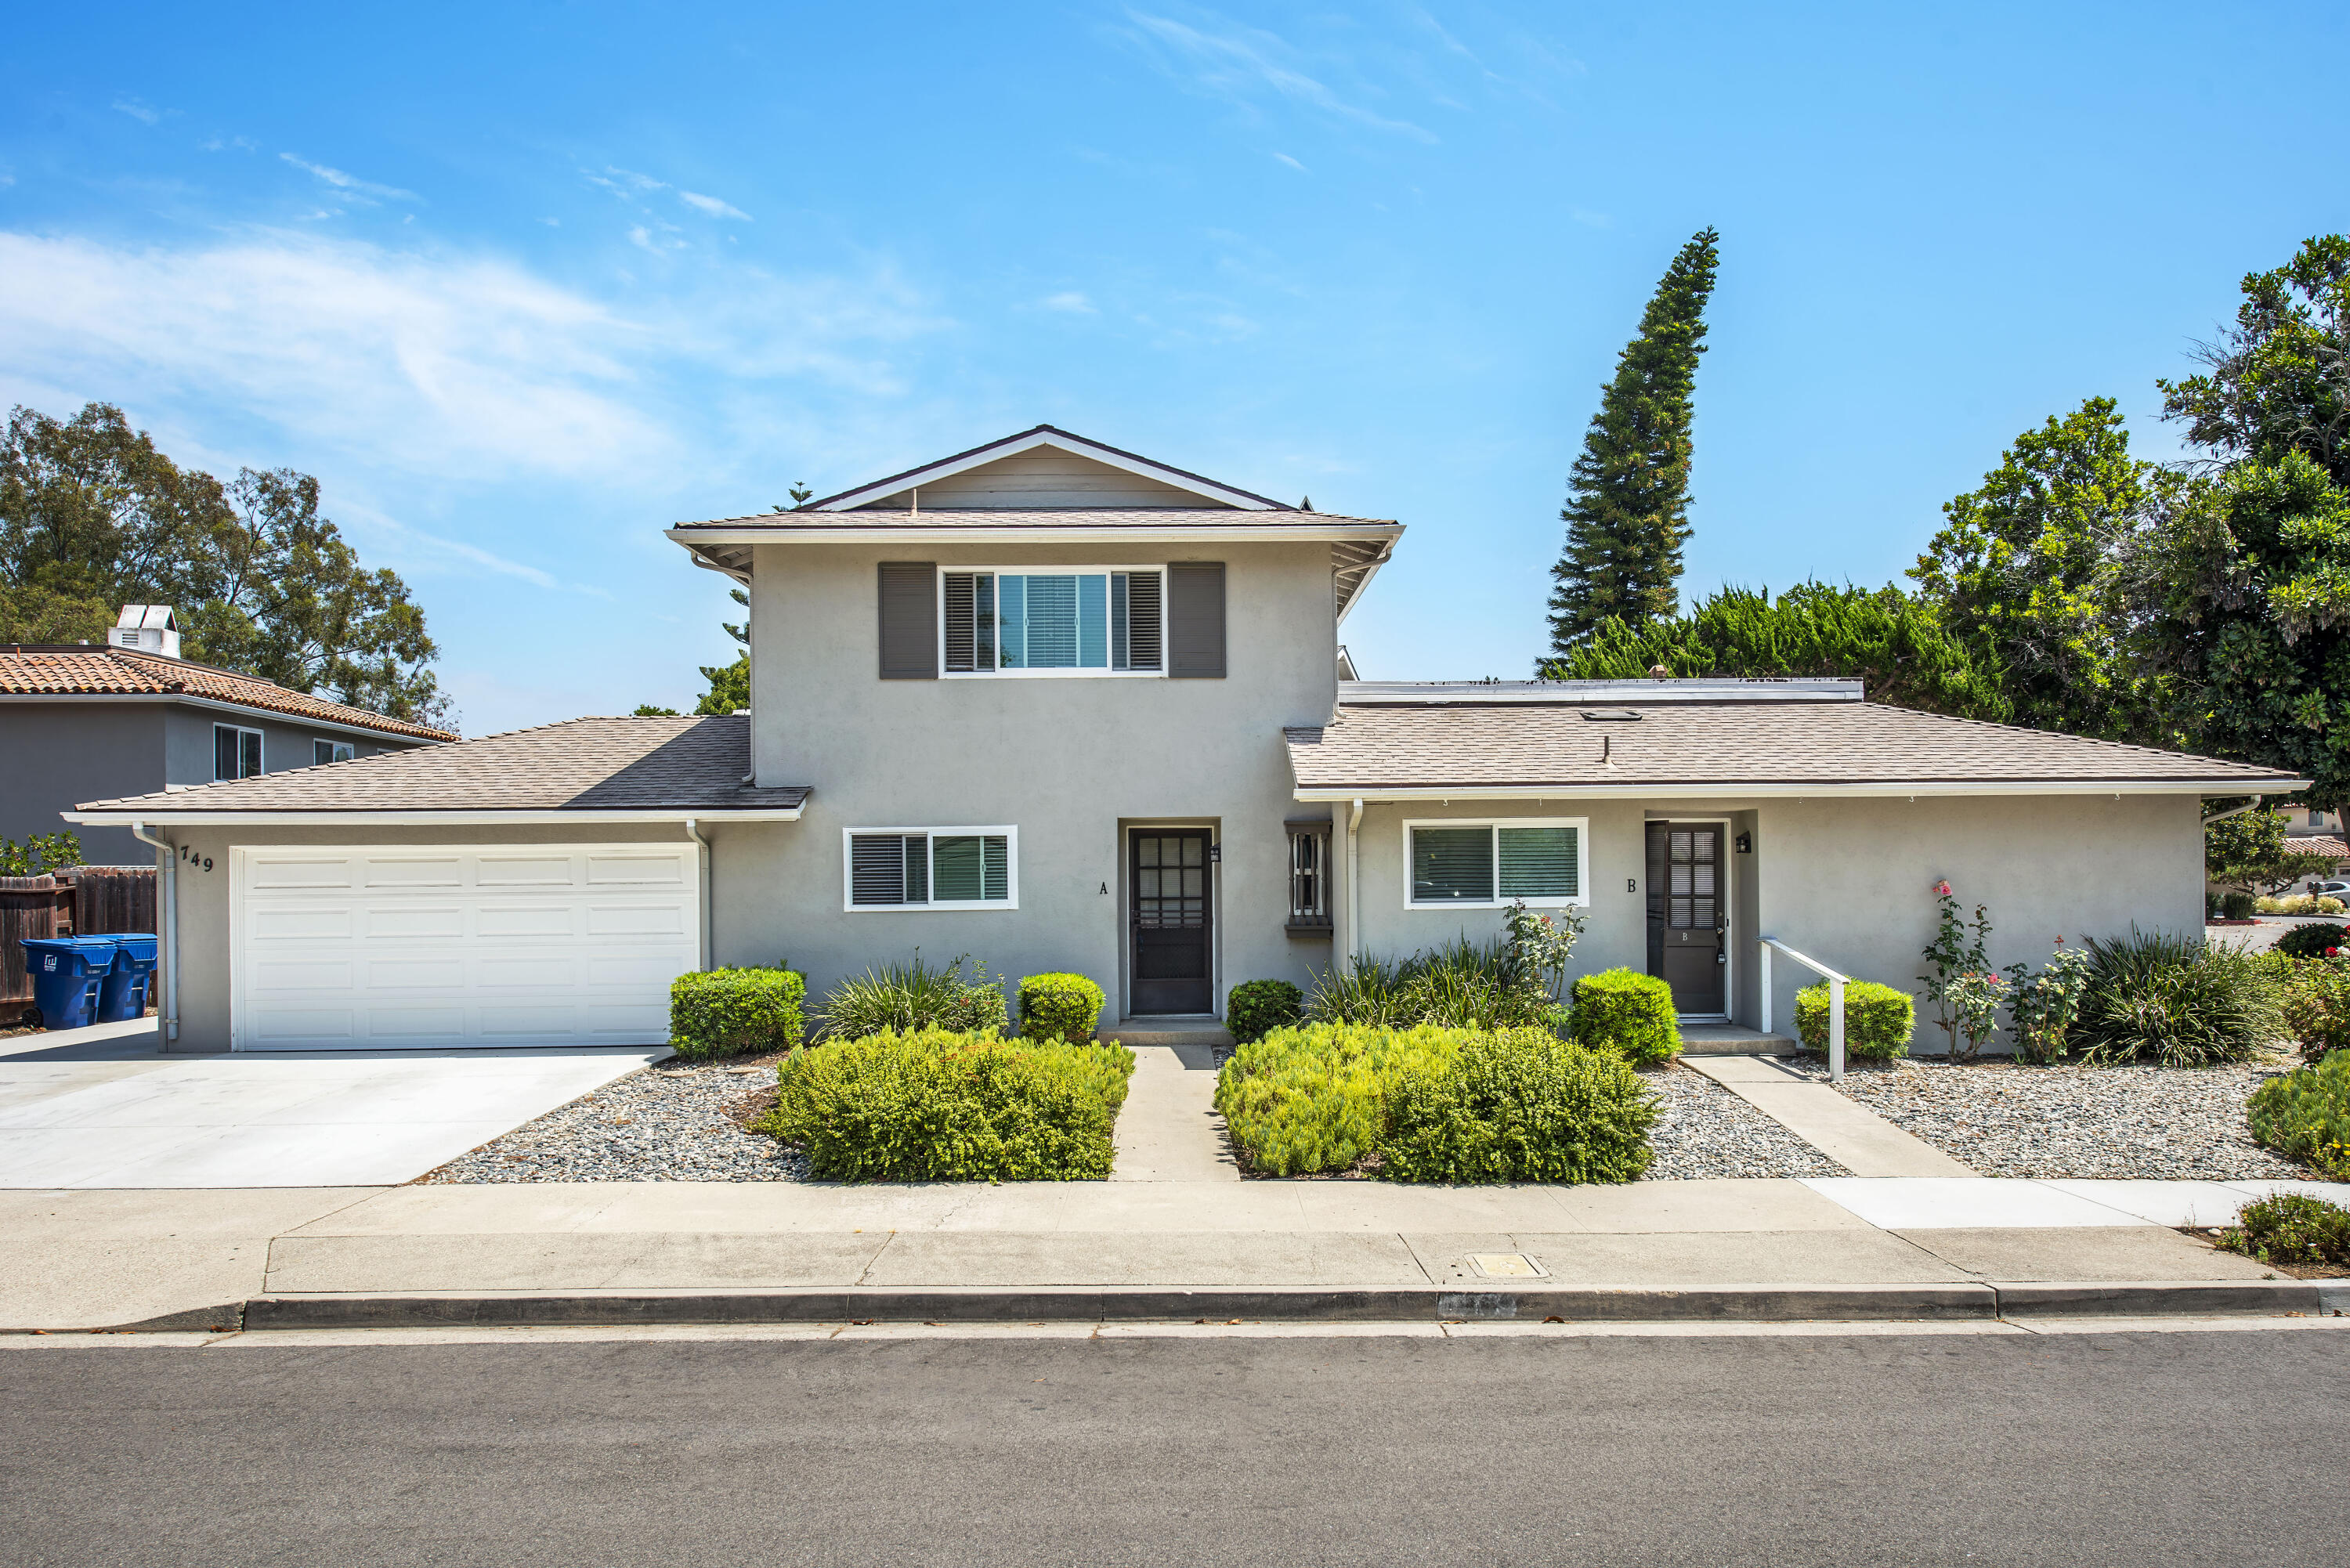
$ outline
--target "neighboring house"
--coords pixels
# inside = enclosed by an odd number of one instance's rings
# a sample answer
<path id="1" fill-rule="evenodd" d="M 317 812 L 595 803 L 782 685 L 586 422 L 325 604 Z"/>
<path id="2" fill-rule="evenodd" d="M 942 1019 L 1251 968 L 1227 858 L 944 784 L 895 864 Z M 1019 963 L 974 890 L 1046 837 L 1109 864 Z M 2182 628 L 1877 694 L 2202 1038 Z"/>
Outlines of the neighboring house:
<path id="1" fill-rule="evenodd" d="M 106 645 L 0 645 L 0 836 L 13 839 L 68 830 L 60 814 L 93 798 L 169 791 L 453 740 L 449 733 L 288 690 L 265 680 L 184 660 L 169 607 L 134 606 L 125 607 Z M 92 864 L 146 864 L 156 852 L 121 826 L 87 826 L 78 830 L 84 856 Z"/>
<path id="2" fill-rule="evenodd" d="M 1344 680 L 1338 628 L 1403 532 L 1396 523 L 1314 513 L 1043 427 L 789 512 L 676 526 L 669 537 L 751 592 L 753 701 L 747 718 L 581 720 L 324 770 L 96 804 L 75 815 L 90 825 L 137 822 L 174 846 L 165 1008 L 178 1050 L 524 1044 L 660 1039 L 670 978 L 699 964 L 793 964 L 817 992 L 880 962 L 969 955 L 993 975 L 1073 969 L 1100 982 L 1118 1020 L 1211 1015 L 1234 982 L 1277 976 L 1303 985 L 1349 954 L 1400 955 L 1460 935 L 1492 939 L 1511 898 L 1586 920 L 1576 963 L 1661 972 L 1690 1017 L 1760 1022 L 1755 939 L 1769 934 L 1851 974 L 1909 989 L 1934 927 L 1933 881 L 1991 908 L 1994 962 L 2043 959 L 2056 938 L 2201 921 L 2200 796 L 2288 794 L 2306 782 L 2267 769 L 1870 705 L 1852 680 L 1412 685 Z M 1781 961 L 1771 1007 L 1782 1024 L 1803 974 Z"/>

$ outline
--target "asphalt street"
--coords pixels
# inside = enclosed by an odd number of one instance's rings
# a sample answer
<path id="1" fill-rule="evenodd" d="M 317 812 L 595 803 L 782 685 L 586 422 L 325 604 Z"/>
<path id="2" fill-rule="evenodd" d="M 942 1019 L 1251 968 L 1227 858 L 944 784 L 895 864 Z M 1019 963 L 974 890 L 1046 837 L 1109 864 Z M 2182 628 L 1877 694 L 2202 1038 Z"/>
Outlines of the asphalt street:
<path id="1" fill-rule="evenodd" d="M 2317 1331 L 1995 1337 L 990 1340 L 532 1344 L 86 1350 L 0 1355 L 0 1560 L 19 1568 L 69 1564 L 582 1564 L 1535 1563 L 2340 1563 L 2350 1558 L 2343 1457 L 2350 1428 L 2350 1334 Z"/>

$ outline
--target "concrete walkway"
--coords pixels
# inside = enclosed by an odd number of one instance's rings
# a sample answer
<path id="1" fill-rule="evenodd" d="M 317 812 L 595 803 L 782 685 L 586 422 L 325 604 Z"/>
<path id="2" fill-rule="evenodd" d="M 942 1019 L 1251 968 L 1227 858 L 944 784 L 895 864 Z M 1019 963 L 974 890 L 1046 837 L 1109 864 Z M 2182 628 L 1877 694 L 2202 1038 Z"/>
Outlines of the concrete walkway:
<path id="1" fill-rule="evenodd" d="M 1110 1179 L 1118 1182 L 1238 1182 L 1243 1179 L 1229 1148 L 1222 1118 L 1212 1107 L 1217 1078 L 1216 1049 L 1205 1044 L 1132 1045 L 1138 1063 L 1115 1128 L 1115 1161 Z"/>
<path id="2" fill-rule="evenodd" d="M 1970 1168 L 1824 1084 L 1809 1079 L 1764 1056 L 1682 1056 L 1683 1065 L 1711 1079 L 1771 1116 L 1858 1178 L 1967 1178 L 1974 1175 Z"/>
<path id="3" fill-rule="evenodd" d="M 771 1183 L 444 1185 L 333 1190 L 0 1192 L 10 1266 L 0 1276 L 0 1327 L 64 1328 L 149 1322 L 181 1314 L 203 1327 L 212 1308 L 265 1295 L 806 1289 L 961 1291 L 1062 1287 L 1472 1288 L 1513 1256 L 1550 1284 L 1670 1290 L 1831 1284 L 1863 1288 L 2012 1282 L 2258 1281 L 2271 1272 L 2169 1229 L 2185 1213 L 2202 1225 L 2223 1224 L 2244 1199 L 2284 1185 L 2350 1200 L 2338 1184 L 1835 1180 L 1690 1181 L 1607 1187 L 1424 1188 L 1347 1180 L 1045 1183 L 852 1187 Z"/>

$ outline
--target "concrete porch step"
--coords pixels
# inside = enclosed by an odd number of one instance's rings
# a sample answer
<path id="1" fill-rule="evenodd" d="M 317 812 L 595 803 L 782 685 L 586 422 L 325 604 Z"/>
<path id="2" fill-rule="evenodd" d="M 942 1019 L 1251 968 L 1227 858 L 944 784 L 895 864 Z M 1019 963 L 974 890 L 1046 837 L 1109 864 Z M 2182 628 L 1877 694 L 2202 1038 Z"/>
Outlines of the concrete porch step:
<path id="1" fill-rule="evenodd" d="M 1731 1024 L 1697 1023 L 1681 1025 L 1682 1054 L 1686 1055 L 1717 1055 L 1736 1054 L 1792 1055 L 1804 1049 L 1797 1037 L 1774 1032 L 1767 1033 Z"/>
<path id="2" fill-rule="evenodd" d="M 1116 1040 L 1129 1046 L 1193 1046 L 1230 1049 L 1234 1044 L 1230 1033 L 1213 1015 L 1190 1016 L 1151 1016 L 1120 1021 L 1116 1026 L 1104 1025 L 1097 1030 L 1097 1039 Z"/>

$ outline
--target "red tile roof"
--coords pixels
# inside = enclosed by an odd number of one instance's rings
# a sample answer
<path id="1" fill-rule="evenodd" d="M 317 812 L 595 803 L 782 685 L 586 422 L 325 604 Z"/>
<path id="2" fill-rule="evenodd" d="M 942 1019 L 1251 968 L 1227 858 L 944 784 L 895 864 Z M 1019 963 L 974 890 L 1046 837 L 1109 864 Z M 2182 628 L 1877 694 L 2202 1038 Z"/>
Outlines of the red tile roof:
<path id="1" fill-rule="evenodd" d="M 133 649 L 77 645 L 0 645 L 0 700 L 9 696 L 192 696 L 288 716 L 370 730 L 387 734 L 428 741 L 454 741 L 456 734 L 300 692 L 256 677 Z"/>

